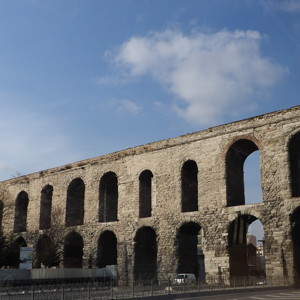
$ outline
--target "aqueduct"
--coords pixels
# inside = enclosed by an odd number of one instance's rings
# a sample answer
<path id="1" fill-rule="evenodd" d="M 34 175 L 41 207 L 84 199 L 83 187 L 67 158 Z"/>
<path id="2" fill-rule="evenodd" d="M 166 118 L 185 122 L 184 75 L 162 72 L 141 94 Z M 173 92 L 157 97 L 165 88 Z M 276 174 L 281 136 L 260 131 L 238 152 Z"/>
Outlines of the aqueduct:
<path id="1" fill-rule="evenodd" d="M 42 171 L 1 182 L 0 186 L 3 192 L 1 211 L 7 211 L 1 218 L 4 231 L 15 233 L 21 243 L 33 246 L 35 250 L 35 266 L 37 267 L 53 237 L 60 237 L 63 249 L 61 267 L 102 267 L 117 264 L 119 279 L 150 278 L 155 279 L 179 272 L 194 272 L 198 277 L 204 264 L 206 275 L 214 275 L 221 271 L 223 275 L 234 276 L 246 275 L 248 271 L 244 250 L 248 226 L 255 220 L 260 220 L 264 228 L 266 267 L 267 276 L 285 276 L 297 280 L 300 274 L 300 106 L 211 128 L 201 131 L 124 150 L 114 153 Z M 245 198 L 244 175 L 244 164 L 250 154 L 259 151 L 261 185 L 263 202 L 248 204 Z M 199 265 L 199 249 L 204 260 Z"/>

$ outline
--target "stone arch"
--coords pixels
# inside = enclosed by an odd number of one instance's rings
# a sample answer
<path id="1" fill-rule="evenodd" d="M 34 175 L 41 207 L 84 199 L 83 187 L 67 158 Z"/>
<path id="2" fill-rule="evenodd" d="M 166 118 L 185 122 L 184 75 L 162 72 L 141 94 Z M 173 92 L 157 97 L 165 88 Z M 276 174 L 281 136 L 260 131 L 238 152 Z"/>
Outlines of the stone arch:
<path id="1" fill-rule="evenodd" d="M 118 213 L 118 180 L 117 175 L 113 172 L 108 172 L 103 175 L 100 181 L 99 188 L 99 222 L 108 222 L 117 221 Z"/>
<path id="2" fill-rule="evenodd" d="M 134 280 L 157 280 L 157 236 L 155 231 L 152 227 L 146 226 L 138 229 L 134 238 L 134 266 L 133 270 L 134 276 Z"/>
<path id="3" fill-rule="evenodd" d="M 298 206 L 293 212 L 290 217 L 291 225 L 291 233 L 293 245 L 293 251 L 294 269 L 293 267 L 294 272 L 293 277 L 294 275 L 294 281 L 296 286 L 299 287 L 300 285 L 300 206 Z"/>
<path id="4" fill-rule="evenodd" d="M 237 217 L 229 223 L 228 230 L 228 250 L 229 258 L 230 278 L 246 277 L 256 274 L 254 275 L 265 276 L 265 267 L 264 269 L 265 261 L 258 262 L 257 247 L 256 240 L 255 236 L 251 236 L 247 235 L 249 226 L 255 221 L 259 220 L 256 216 L 248 214 L 242 214 Z M 265 255 L 262 253 L 263 257 Z"/>
<path id="5" fill-rule="evenodd" d="M 111 231 L 107 230 L 103 232 L 102 232 L 98 240 L 97 255 L 97 267 L 102 268 L 111 265 L 117 265 L 117 240 L 116 235 Z"/>
<path id="6" fill-rule="evenodd" d="M 48 229 L 51 227 L 51 218 L 52 204 L 53 186 L 52 186 L 48 184 L 43 188 L 41 192 L 40 205 L 40 213 L 39 230 Z"/>
<path id="7" fill-rule="evenodd" d="M 85 189 L 85 185 L 82 179 L 81 178 L 77 178 L 72 180 L 68 187 L 67 191 L 66 212 L 65 222 L 66 226 L 72 226 L 83 225 L 84 217 L 84 205 Z"/>
<path id="8" fill-rule="evenodd" d="M 12 243 L 10 243 L 9 248 L 6 255 L 6 264 L 8 267 L 15 268 L 19 268 L 20 258 L 20 247 L 27 247 L 27 243 L 25 239 L 21 236 L 20 236 L 15 239 L 14 239 Z"/>
<path id="9" fill-rule="evenodd" d="M 27 213 L 29 200 L 28 195 L 25 191 L 21 191 L 18 195 L 15 202 L 15 208 L 14 227 L 14 232 L 16 233 L 21 232 L 25 232 L 27 228 Z"/>
<path id="10" fill-rule="evenodd" d="M 187 160 L 183 165 L 181 171 L 181 211 L 184 212 L 197 211 L 198 209 L 198 168 L 196 162 L 192 160 Z"/>
<path id="11" fill-rule="evenodd" d="M 288 145 L 289 166 L 290 176 L 291 196 L 294 197 L 300 197 L 300 131 L 296 133 L 290 138 Z"/>
<path id="12" fill-rule="evenodd" d="M 36 245 L 36 258 L 37 260 L 36 265 L 40 267 L 42 263 L 45 267 L 46 267 L 50 268 L 59 266 L 60 262 L 60 255 L 58 247 L 58 245 L 55 245 L 54 241 L 46 234 L 42 234 L 44 235 L 40 235 Z"/>
<path id="13" fill-rule="evenodd" d="M 225 160 L 226 170 L 226 186 L 227 206 L 245 205 L 245 197 L 244 174 L 244 163 L 248 156 L 259 149 L 256 143 L 250 139 L 242 138 L 234 142 L 229 148 L 226 154 Z"/>
<path id="14" fill-rule="evenodd" d="M 140 218 L 151 217 L 152 213 L 152 183 L 153 175 L 151 171 L 149 170 L 145 170 L 140 174 L 139 179 L 139 216 Z"/>
<path id="15" fill-rule="evenodd" d="M 4 207 L 3 201 L 0 200 L 0 228 L 2 228 L 3 215 Z"/>
<path id="16" fill-rule="evenodd" d="M 83 258 L 83 247 L 84 245 L 82 236 L 78 233 L 73 231 L 67 234 L 64 241 L 63 260 L 63 264 L 65 268 L 82 268 Z"/>
<path id="17" fill-rule="evenodd" d="M 201 229 L 200 225 L 194 222 L 186 222 L 180 226 L 177 232 L 176 239 L 176 246 L 177 262 L 178 260 L 177 267 L 177 273 L 193 273 L 198 279 L 200 271 L 198 244 L 198 236 Z"/>
<path id="18" fill-rule="evenodd" d="M 27 247 L 27 243 L 24 237 L 22 236 L 20 236 L 16 238 L 15 241 L 20 247 Z"/>

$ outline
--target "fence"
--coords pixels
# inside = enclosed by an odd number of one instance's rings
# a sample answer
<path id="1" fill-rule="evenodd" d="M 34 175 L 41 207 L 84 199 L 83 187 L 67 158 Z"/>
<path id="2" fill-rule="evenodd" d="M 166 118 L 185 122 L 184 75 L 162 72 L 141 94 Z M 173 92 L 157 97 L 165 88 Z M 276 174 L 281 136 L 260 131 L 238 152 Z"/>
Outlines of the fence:
<path id="1" fill-rule="evenodd" d="M 104 268 L 82 269 L 84 268 L 39 268 L 28 270 L 22 269 L 0 269 L 0 282 L 8 278 L 16 280 L 42 280 L 47 279 L 82 278 L 116 278 L 117 274 L 117 270 L 116 266 L 112 265 L 113 266 L 108 266 Z"/>
<path id="2" fill-rule="evenodd" d="M 191 283 L 185 283 L 177 284 L 169 278 L 158 282 L 150 281 L 139 281 L 135 282 L 129 286 L 118 286 L 117 282 L 98 282 L 94 281 L 86 282 L 64 282 L 56 283 L 49 281 L 42 284 L 37 284 L 33 281 L 20 285 L 16 285 L 16 282 L 7 281 L 2 283 L 0 290 L 0 299 L 3 300 L 60 300 L 79 299 L 86 300 L 129 299 L 153 296 L 159 296 L 186 293 L 222 291 L 223 290 L 245 289 L 260 288 L 281 287 L 293 285 L 287 278 L 273 277 L 267 279 L 263 278 L 240 277 L 236 278 L 218 277 L 210 277 L 204 282 L 199 281 Z"/>

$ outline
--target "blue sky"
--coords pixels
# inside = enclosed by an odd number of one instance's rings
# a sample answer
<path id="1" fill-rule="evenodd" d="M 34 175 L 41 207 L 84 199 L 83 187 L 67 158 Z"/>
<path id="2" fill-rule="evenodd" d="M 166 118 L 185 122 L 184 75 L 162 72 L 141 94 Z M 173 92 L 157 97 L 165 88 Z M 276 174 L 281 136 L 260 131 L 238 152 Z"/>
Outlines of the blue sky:
<path id="1" fill-rule="evenodd" d="M 300 1 L 296 0 L 162 0 L 0 0 L 0 124 L 2 139 L 0 150 L 0 180 L 8 179 L 18 173 L 25 174 L 163 139 L 289 107 L 299 104 L 300 52 Z"/>

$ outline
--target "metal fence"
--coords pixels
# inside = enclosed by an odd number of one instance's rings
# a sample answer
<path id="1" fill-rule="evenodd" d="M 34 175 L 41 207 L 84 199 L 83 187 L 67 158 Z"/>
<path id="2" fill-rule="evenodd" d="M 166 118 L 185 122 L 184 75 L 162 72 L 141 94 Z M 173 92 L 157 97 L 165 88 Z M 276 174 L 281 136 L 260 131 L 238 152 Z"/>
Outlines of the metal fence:
<path id="1" fill-rule="evenodd" d="M 59 300 L 80 299 L 84 300 L 88 299 L 95 300 L 120 299 L 129 299 L 145 297 L 197 292 L 230 290 L 237 289 L 245 289 L 288 286 L 293 284 L 287 278 L 273 277 L 267 279 L 263 278 L 240 277 L 232 278 L 218 276 L 216 277 L 208 277 L 205 282 L 196 281 L 198 282 L 177 284 L 170 278 L 157 282 L 153 281 L 137 281 L 130 285 L 126 286 L 121 286 L 114 282 L 63 282 L 59 283 L 49 282 L 45 282 L 42 284 L 35 284 L 34 281 L 21 285 L 14 282 L 2 282 L 0 289 L 0 300 L 6 300 L 10 299 L 19 300 Z"/>

